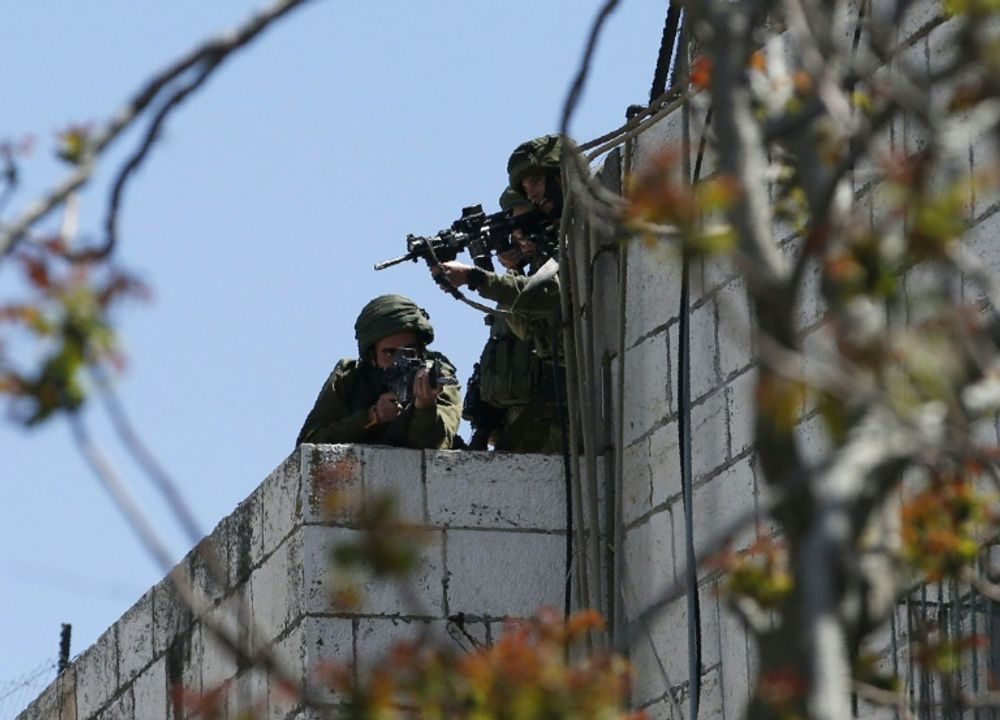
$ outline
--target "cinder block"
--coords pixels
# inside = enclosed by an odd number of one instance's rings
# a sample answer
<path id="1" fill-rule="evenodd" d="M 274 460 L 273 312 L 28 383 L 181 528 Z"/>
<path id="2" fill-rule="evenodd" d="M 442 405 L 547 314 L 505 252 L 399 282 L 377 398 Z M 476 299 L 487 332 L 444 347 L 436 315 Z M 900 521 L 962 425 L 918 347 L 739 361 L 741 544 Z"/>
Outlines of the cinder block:
<path id="1" fill-rule="evenodd" d="M 300 446 L 302 475 L 300 501 L 303 523 L 332 523 L 350 525 L 354 523 L 354 510 L 358 499 L 362 498 L 362 484 L 363 466 L 361 446 L 349 445 L 314 445 L 304 444 Z M 330 503 L 330 493 L 337 493 L 337 502 Z"/>
<path id="2" fill-rule="evenodd" d="M 204 652 L 202 629 L 197 623 L 186 632 L 176 637 L 166 654 L 166 669 L 168 693 L 168 717 L 194 717 L 197 708 L 190 698 L 199 698 L 205 688 L 202 681 L 202 663 Z"/>
<path id="3" fill-rule="evenodd" d="M 395 497 L 399 514 L 403 521 L 421 523 L 426 522 L 425 511 L 425 488 L 423 474 L 424 457 L 421 450 L 375 446 L 362 446 L 364 495 L 366 499 L 387 491 Z"/>
<path id="4" fill-rule="evenodd" d="M 626 615 L 633 618 L 659 598 L 664 591 L 675 582 L 676 573 L 672 524 L 673 519 L 669 510 L 662 510 L 638 526 L 625 532 L 622 578 Z"/>
<path id="5" fill-rule="evenodd" d="M 87 718 L 93 716 L 113 697 L 119 686 L 117 670 L 118 666 L 117 626 L 115 624 L 99 637 L 97 641 L 76 660 L 76 701 L 79 718 Z"/>
<path id="6" fill-rule="evenodd" d="M 637 442 L 624 450 L 623 463 L 622 498 L 623 520 L 626 525 L 630 525 L 652 508 L 652 471 L 650 445 L 649 438 Z"/>
<path id="7" fill-rule="evenodd" d="M 211 535 L 203 539 L 185 558 L 184 562 L 187 566 L 188 576 L 200 606 L 211 606 L 219 602 L 229 589 L 229 580 L 230 572 L 228 562 L 229 531 L 233 526 L 227 522 L 222 522 L 215 529 Z"/>
<path id="8" fill-rule="evenodd" d="M 796 425 L 794 432 L 797 439 L 803 456 L 807 462 L 818 462 L 829 455 L 833 448 L 833 444 L 825 425 L 824 419 L 818 414 L 814 414 Z"/>
<path id="9" fill-rule="evenodd" d="M 752 321 L 745 286 L 742 279 L 737 278 L 726 284 L 717 294 L 717 304 L 719 316 L 719 355 L 721 378 L 727 378 L 746 369 L 753 362 L 752 331 Z"/>
<path id="10" fill-rule="evenodd" d="M 708 301 L 692 310 L 690 317 L 690 344 L 691 396 L 693 400 L 699 399 L 717 387 L 719 383 L 718 358 L 719 354 L 716 336 L 716 314 L 714 302 Z"/>
<path id="11" fill-rule="evenodd" d="M 699 586 L 699 600 L 702 662 L 703 668 L 711 668 L 721 663 L 720 604 L 720 582 L 716 580 Z"/>
<path id="12" fill-rule="evenodd" d="M 76 697 L 77 675 L 75 666 L 71 666 L 59 674 L 55 682 L 58 699 L 58 714 L 47 717 L 60 720 L 77 720 L 78 715 Z"/>
<path id="13" fill-rule="evenodd" d="M 640 174 L 650 161 L 661 155 L 664 151 L 674 153 L 680 161 L 683 157 L 683 150 L 685 143 L 682 120 L 682 113 L 678 109 L 649 126 L 647 130 L 636 138 L 634 148 L 634 159 L 633 166 Z M 677 167 L 677 178 L 681 177 L 683 163 L 679 161 L 673 164 Z"/>
<path id="14" fill-rule="evenodd" d="M 915 0 L 909 4 L 902 23 L 899 28 L 899 36 L 900 40 L 910 37 L 916 32 L 944 21 L 944 17 L 941 2 L 934 0 Z"/>
<path id="15" fill-rule="evenodd" d="M 750 368 L 730 382 L 726 389 L 726 393 L 730 430 L 730 459 L 740 455 L 752 446 L 754 442 L 754 429 L 756 406 L 756 392 L 757 372 L 756 368 Z"/>
<path id="16" fill-rule="evenodd" d="M 988 132 L 974 137 L 970 149 L 971 171 L 974 179 L 979 180 L 984 173 L 991 174 L 1000 156 L 995 135 Z M 1000 201 L 1000 189 L 994 181 L 986 183 L 980 183 L 975 189 L 974 193 L 973 218 L 978 220 L 997 205 Z"/>
<path id="17" fill-rule="evenodd" d="M 135 717 L 151 720 L 168 720 L 167 707 L 166 658 L 160 658 L 136 677 L 132 687 L 135 712 Z"/>
<path id="18" fill-rule="evenodd" d="M 730 532 L 739 518 L 748 517 L 747 531 L 738 537 L 748 541 L 753 535 L 754 518 L 747 513 L 752 513 L 756 505 L 754 493 L 755 484 L 751 461 L 749 457 L 725 470 L 704 484 L 694 489 L 693 498 L 694 515 L 696 520 L 694 524 L 694 538 L 696 551 L 700 552 L 723 538 L 721 534 Z M 675 539 L 679 548 L 681 542 Z"/>
<path id="19" fill-rule="evenodd" d="M 681 491 L 681 475 L 678 427 L 675 421 L 655 430 L 649 439 L 650 454 L 649 455 L 652 495 L 651 499 L 653 507 L 658 507 L 676 497 Z"/>
<path id="20" fill-rule="evenodd" d="M 678 681 L 665 675 L 663 655 L 671 650 L 657 646 L 655 641 L 650 635 L 643 633 L 631 648 L 630 657 L 633 667 L 633 682 L 631 690 L 631 704 L 636 707 L 645 707 L 665 696 L 671 684 Z M 656 717 L 672 718 L 668 709 L 666 714 L 659 714 L 665 711 L 661 706 L 656 712 Z"/>
<path id="21" fill-rule="evenodd" d="M 737 274 L 730 257 L 724 255 L 706 256 L 702 262 L 702 283 L 701 292 L 692 296 L 693 302 L 698 302 L 704 296 L 714 293 L 723 286 L 734 280 Z"/>
<path id="22" fill-rule="evenodd" d="M 372 670 L 383 663 L 393 646 L 401 642 L 435 643 L 444 644 L 451 642 L 443 629 L 443 623 L 423 620 L 408 620 L 397 618 L 365 618 L 357 620 L 356 638 L 355 642 L 356 650 L 357 670 L 361 678 L 367 677 Z"/>
<path id="23" fill-rule="evenodd" d="M 561 607 L 565 574 L 565 539 L 563 535 L 477 530 L 453 530 L 446 533 L 446 551 L 449 585 L 447 590 L 449 612 L 494 618 L 511 617 L 529 617 L 541 607 Z"/>
<path id="24" fill-rule="evenodd" d="M 651 638 L 657 650 L 659 661 L 654 665 L 653 672 L 659 672 L 664 683 L 669 682 L 669 687 L 674 688 L 686 682 L 689 678 L 688 659 L 689 655 L 688 638 L 688 622 L 687 601 L 684 596 L 669 605 L 658 615 L 651 620 L 647 640 Z"/>
<path id="25" fill-rule="evenodd" d="M 238 664 L 236 656 L 211 628 L 208 622 L 203 622 L 202 682 L 205 692 L 212 692 L 235 677 L 238 671 Z M 244 639 L 248 631 L 240 628 L 239 618 L 241 614 L 248 619 L 252 617 L 246 608 L 240 609 L 240 603 L 244 602 L 244 593 L 236 593 L 209 613 L 209 618 L 213 626 L 218 627 L 230 637 L 239 641 Z"/>
<path id="26" fill-rule="evenodd" d="M 624 441 L 628 447 L 639 437 L 647 433 L 666 418 L 669 412 L 669 404 L 671 376 L 666 332 L 661 332 L 644 340 L 626 352 L 625 363 L 625 374 Z"/>
<path id="27" fill-rule="evenodd" d="M 255 650 L 269 645 L 303 614 L 303 585 L 299 579 L 301 575 L 299 565 L 301 560 L 297 544 L 294 538 L 282 544 L 251 576 L 250 584 L 253 624 L 251 635 L 251 647 Z"/>
<path id="28" fill-rule="evenodd" d="M 680 261 L 676 245 L 657 240 L 646 242 L 642 237 L 634 237 L 626 241 L 622 250 L 627 254 L 626 323 L 625 347 L 632 347 L 644 337 L 663 327 L 677 316 L 679 308 L 680 274 Z"/>
<path id="29" fill-rule="evenodd" d="M 908 322 L 915 325 L 934 318 L 938 314 L 936 299 L 940 297 L 948 297 L 954 287 L 954 280 L 950 273 L 946 273 L 939 267 L 929 262 L 924 262 L 910 269 L 907 273 L 904 281 L 905 285 L 907 317 Z"/>
<path id="30" fill-rule="evenodd" d="M 729 448 L 726 412 L 726 392 L 718 392 L 691 408 L 691 436 L 692 470 L 695 481 L 701 480 L 725 464 L 729 455 Z"/>
<path id="31" fill-rule="evenodd" d="M 1000 230 L 1000 214 L 992 216 L 969 230 L 963 240 L 969 251 L 978 261 L 979 266 L 990 269 L 995 273 L 1000 271 L 1000 243 L 995 242 L 997 235 Z M 967 277 L 963 281 L 963 301 L 969 304 L 976 304 L 982 302 L 986 297 L 980 284 Z"/>
<path id="32" fill-rule="evenodd" d="M 429 522 L 434 527 L 473 527 L 507 529 L 562 530 L 565 526 L 565 487 L 561 456 L 456 452 L 450 451 L 427 451 L 426 476 Z"/>
<path id="33" fill-rule="evenodd" d="M 306 659 L 303 624 L 299 623 L 286 635 L 275 643 L 273 651 L 276 664 L 292 683 L 300 689 L 295 690 L 276 673 L 268 671 L 268 712 L 267 717 L 271 720 L 285 720 L 302 702 L 301 689 L 305 683 Z"/>
<path id="34" fill-rule="evenodd" d="M 727 607 L 722 606 L 720 616 L 721 679 L 724 711 L 727 718 L 739 718 L 744 717 L 746 706 L 750 697 L 750 675 L 748 671 L 750 648 L 746 632 L 742 624 Z"/>
<path id="35" fill-rule="evenodd" d="M 363 608 L 366 613 L 390 615 L 444 615 L 444 573 L 440 532 L 427 530 L 414 537 L 426 541 L 420 552 L 418 565 L 411 577 L 406 580 L 405 591 L 395 580 L 375 577 L 363 571 L 358 580 L 364 596 Z M 346 528 L 306 527 L 301 529 L 302 535 L 301 541 L 305 583 L 304 598 L 306 612 L 312 614 L 336 611 L 330 603 L 331 583 L 338 571 L 332 565 L 331 551 L 339 543 L 355 542 L 361 535 L 358 531 Z"/>
<path id="36" fill-rule="evenodd" d="M 251 495 L 241 502 L 230 516 L 227 525 L 229 577 L 229 586 L 234 587 L 246 581 L 252 571 L 260 562 L 263 556 L 263 525 L 262 492 L 259 486 Z"/>
<path id="37" fill-rule="evenodd" d="M 293 530 L 301 520 L 301 463 L 302 451 L 297 450 L 282 462 L 265 480 L 260 487 L 262 502 L 262 555 L 270 554 Z"/>
<path id="38" fill-rule="evenodd" d="M 264 670 L 256 668 L 249 668 L 240 674 L 231 685 L 226 699 L 227 713 L 226 717 L 233 718 L 254 717 L 252 718 L 267 717 L 268 709 L 268 677 Z"/>
<path id="39" fill-rule="evenodd" d="M 906 113 L 902 117 L 903 147 L 908 157 L 926 150 L 929 136 L 924 124 L 912 114 Z M 920 78 L 926 78 L 929 72 L 927 38 L 923 37 L 898 55 L 896 62 L 907 69 L 910 74 Z"/>
<path id="40" fill-rule="evenodd" d="M 159 657 L 171 646 L 177 636 L 187 631 L 193 623 L 192 611 L 177 593 L 169 576 L 153 588 L 153 651 L 154 657 Z"/>
<path id="41" fill-rule="evenodd" d="M 114 698 L 107 708 L 97 715 L 97 720 L 135 720 L 136 717 L 133 698 L 132 689 L 129 687 L 119 692 L 118 696 Z"/>
<path id="42" fill-rule="evenodd" d="M 698 720 L 721 720 L 725 717 L 723 705 L 723 699 L 721 679 L 721 670 L 717 668 L 701 675 L 698 715 Z M 690 707 L 688 696 L 688 688 L 685 687 L 678 704 L 682 711 L 681 718 L 690 718 Z"/>
<path id="43" fill-rule="evenodd" d="M 307 688 L 323 702 L 337 702 L 342 699 L 341 694 L 330 686 L 328 671 L 332 666 L 348 667 L 354 664 L 354 621 L 350 619 L 306 616 L 303 620 L 303 637 L 304 663 Z"/>
<path id="44" fill-rule="evenodd" d="M 117 621 L 118 633 L 118 676 L 121 683 L 125 685 L 153 660 L 153 590 L 151 589 Z"/>

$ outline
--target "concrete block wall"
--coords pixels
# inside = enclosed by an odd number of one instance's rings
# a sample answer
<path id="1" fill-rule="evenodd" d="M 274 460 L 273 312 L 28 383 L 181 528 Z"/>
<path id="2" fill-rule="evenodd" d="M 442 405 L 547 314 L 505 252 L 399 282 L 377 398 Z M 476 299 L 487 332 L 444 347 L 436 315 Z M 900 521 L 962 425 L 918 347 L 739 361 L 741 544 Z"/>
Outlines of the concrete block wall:
<path id="1" fill-rule="evenodd" d="M 686 544 L 679 458 L 677 390 L 681 262 L 678 248 L 664 241 L 636 237 L 621 239 L 615 270 L 595 273 L 592 303 L 624 293 L 624 305 L 616 315 L 625 323 L 600 323 L 594 358 L 610 355 L 613 369 L 624 368 L 624 398 L 617 397 L 617 384 L 612 382 L 613 409 L 622 408 L 622 518 L 624 545 L 618 557 L 624 568 L 621 592 L 625 619 L 632 619 L 684 573 Z M 726 260 L 691 262 L 690 326 L 694 542 L 696 549 L 748 509 L 761 507 L 766 496 L 752 448 L 755 360 L 752 333 L 754 322 L 742 280 Z M 717 596 L 717 580 L 705 571 L 699 582 L 702 639 L 701 718 L 741 718 L 753 684 L 756 656 L 752 640 Z M 632 650 L 637 677 L 632 700 L 655 718 L 683 719 L 688 714 L 687 603 L 683 597 L 659 617 Z M 918 0 L 899 29 L 899 39 L 914 39 L 905 59 L 920 72 L 931 72 L 951 50 L 952 24 L 940 14 L 940 2 Z M 678 153 L 686 146 L 697 152 L 698 126 L 707 108 L 694 104 L 690 110 L 693 142 L 685 142 L 680 111 L 647 131 L 626 148 L 627 162 L 614 159 L 603 170 L 612 173 L 629 164 L 637 170 L 668 148 Z M 999 272 L 1000 198 L 996 189 L 988 190 L 970 183 L 968 245 L 986 265 Z M 820 266 L 815 264 L 807 270 L 796 317 L 807 353 L 821 354 L 832 342 L 819 293 Z M 814 407 L 805 406 L 797 431 L 807 457 L 821 457 L 830 442 Z M 895 122 L 884 135 L 885 149 L 913 154 L 926 142 L 913 117 Z M 997 154 L 993 137 L 968 137 L 967 180 L 995 165 Z M 855 185 L 857 209 L 867 209 L 872 220 L 884 216 L 887 198 L 868 173 L 858 172 L 867 179 Z M 802 239 L 776 222 L 773 236 L 789 256 L 797 254 Z M 956 300 L 975 305 L 982 293 L 965 279 L 956 289 Z M 997 443 L 997 424 L 983 425 L 982 439 Z M 900 322 L 914 322 L 916 308 L 907 308 Z M 895 623 L 905 628 L 905 609 L 901 608 Z M 717 165 L 710 156 L 703 162 L 707 173 Z M 905 282 L 920 283 L 918 269 Z"/>
<path id="2" fill-rule="evenodd" d="M 373 665 L 393 642 L 423 633 L 444 643 L 491 642 L 507 618 L 528 617 L 541 607 L 562 607 L 565 570 L 564 482 L 560 457 L 400 449 L 372 446 L 301 445 L 202 542 L 217 554 L 223 570 L 221 578 L 210 573 L 200 554 L 193 550 L 174 570 L 189 579 L 211 615 L 235 628 L 234 611 L 251 620 L 244 642 L 252 650 L 268 648 L 298 680 L 334 705 L 339 699 L 319 684 L 312 670 L 324 661 L 353 662 L 363 671 Z M 224 688 L 227 718 L 251 707 L 273 719 L 300 717 L 300 707 L 266 671 L 243 668 L 177 596 L 169 579 L 165 579 L 137 602 L 17 717 L 21 720 L 110 720 L 117 718 L 172 720 L 193 716 L 190 705 L 175 705 L 174 687 L 196 695 Z M 375 581 L 364 583 L 365 601 L 358 612 L 340 612 L 329 601 L 330 546 L 358 533 L 356 520 L 347 510 L 331 519 L 323 510 L 323 497 L 331 490 L 355 492 L 363 496 L 389 489 L 396 494 L 403 517 L 427 527 L 427 542 L 409 594 Z"/>

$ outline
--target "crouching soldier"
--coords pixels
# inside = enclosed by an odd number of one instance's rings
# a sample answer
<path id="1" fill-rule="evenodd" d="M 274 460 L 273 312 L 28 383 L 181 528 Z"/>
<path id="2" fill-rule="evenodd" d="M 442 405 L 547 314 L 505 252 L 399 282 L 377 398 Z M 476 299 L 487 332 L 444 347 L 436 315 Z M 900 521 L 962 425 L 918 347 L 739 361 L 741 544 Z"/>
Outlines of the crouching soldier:
<path id="1" fill-rule="evenodd" d="M 374 299 L 363 308 L 355 324 L 355 334 L 358 344 L 358 359 L 340 360 L 322 388 L 298 435 L 296 443 L 369 443 L 415 448 L 450 448 L 460 422 L 461 402 L 458 386 L 434 382 L 433 373 L 424 367 L 416 371 L 412 386 L 412 400 L 403 405 L 387 381 L 401 354 L 431 361 L 446 377 L 453 378 L 456 370 L 442 354 L 425 349 L 435 338 L 427 313 L 408 298 L 398 295 L 384 295 Z"/>
<path id="2" fill-rule="evenodd" d="M 558 272 L 546 272 L 549 255 L 527 238 L 517 238 L 522 251 L 530 261 L 530 267 L 523 273 L 497 274 L 455 261 L 445 262 L 431 269 L 433 273 L 443 275 L 455 287 L 467 286 L 484 298 L 492 300 L 511 314 L 505 316 L 505 326 L 518 337 L 531 345 L 539 374 L 532 384 L 530 401 L 513 405 L 505 412 L 502 441 L 508 448 L 526 452 L 557 452 L 562 445 L 557 398 L 561 395 L 565 398 L 565 375 L 562 357 L 558 349 L 560 294 Z M 531 204 L 553 223 L 558 223 L 563 203 L 560 169 L 562 142 L 559 135 L 547 135 L 523 143 L 514 150 L 508 162 L 509 193 Z M 555 253 L 554 246 L 544 250 Z"/>

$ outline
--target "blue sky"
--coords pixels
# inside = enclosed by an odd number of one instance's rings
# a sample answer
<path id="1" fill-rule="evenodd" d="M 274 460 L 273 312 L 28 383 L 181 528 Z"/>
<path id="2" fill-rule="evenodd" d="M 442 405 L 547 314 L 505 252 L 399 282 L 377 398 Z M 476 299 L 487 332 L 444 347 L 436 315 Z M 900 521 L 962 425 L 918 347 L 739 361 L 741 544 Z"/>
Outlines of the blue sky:
<path id="1" fill-rule="evenodd" d="M 288 455 L 302 421 L 336 359 L 354 354 L 353 321 L 366 300 L 388 291 L 408 294 L 429 310 L 438 338 L 434 347 L 449 356 L 466 378 L 487 336 L 480 316 L 435 288 L 423 266 L 408 264 L 375 274 L 372 263 L 402 253 L 406 233 L 428 234 L 449 225 L 464 205 L 480 203 L 492 211 L 505 184 L 506 157 L 520 141 L 554 130 L 598 0 L 376 2 L 314 0 L 237 55 L 169 122 L 165 136 L 129 190 L 121 220 L 120 261 L 152 285 L 153 300 L 130 305 L 117 315 L 130 365 L 117 384 L 137 428 L 177 481 L 207 532 Z M 142 550 L 75 450 L 65 421 L 30 432 L 0 424 L 0 471 L 5 501 L 0 503 L 1 685 L 56 655 L 60 622 L 74 624 L 73 654 L 82 651 L 164 573 Z M 103 122 L 149 75 L 202 39 L 242 21 L 256 5 L 235 0 L 151 2 L 139 0 L 35 0 L 7 6 L 0 27 L 0 140 L 35 135 L 36 151 L 23 165 L 24 187 L 7 212 L 16 211 L 60 176 L 51 152 L 56 132 L 75 122 Z M 623 0 L 599 46 L 593 73 L 570 133 L 581 142 L 620 125 L 627 105 L 647 101 L 667 4 L 664 0 Z M 177 559 L 190 548 L 94 407 L 86 418 L 152 515 L 158 519 Z M 129 136 L 83 196 L 82 228 L 94 232 L 101 222 L 108 177 L 134 136 Z M 17 287 L 11 269 L 0 266 L 0 303 Z"/>

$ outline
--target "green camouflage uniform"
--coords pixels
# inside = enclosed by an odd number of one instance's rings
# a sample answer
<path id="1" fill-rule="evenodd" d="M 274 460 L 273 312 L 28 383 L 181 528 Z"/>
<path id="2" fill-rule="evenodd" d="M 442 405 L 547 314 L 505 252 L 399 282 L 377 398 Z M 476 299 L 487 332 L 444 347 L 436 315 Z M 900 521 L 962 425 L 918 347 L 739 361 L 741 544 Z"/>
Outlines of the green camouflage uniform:
<path id="1" fill-rule="evenodd" d="M 561 451 L 562 439 L 556 395 L 556 382 L 564 382 L 563 374 L 553 361 L 553 334 L 560 300 L 558 282 L 555 278 L 525 292 L 524 288 L 530 278 L 514 274 L 497 275 L 493 273 L 483 273 L 482 283 L 477 288 L 483 297 L 497 301 L 501 307 L 512 309 L 514 314 L 501 319 L 506 332 L 521 340 L 520 347 L 530 351 L 530 401 L 510 404 L 506 409 L 503 427 L 496 449 L 518 452 L 553 453 Z"/>
<path id="2" fill-rule="evenodd" d="M 556 399 L 557 383 L 564 383 L 564 375 L 553 354 L 553 340 L 561 301 L 557 275 L 528 289 L 530 277 L 516 272 L 501 275 L 477 270 L 470 274 L 470 288 L 513 314 L 494 318 L 491 337 L 480 360 L 482 399 L 505 409 L 502 429 L 495 444 L 497 449 L 518 452 L 553 453 L 562 450 L 562 436 Z M 557 171 L 561 146 L 558 136 L 546 136 L 521 145 L 512 154 L 508 167 L 511 184 L 501 197 L 501 208 L 506 209 L 525 200 L 519 181 L 531 170 Z M 493 394 L 488 388 L 491 373 L 505 392 Z"/>
<path id="3" fill-rule="evenodd" d="M 357 443 L 380 444 L 416 448 L 450 448 L 460 422 L 461 402 L 458 386 L 445 385 L 434 406 L 426 408 L 407 407 L 392 421 L 369 427 L 369 410 L 386 390 L 381 369 L 375 366 L 370 358 L 372 349 L 378 340 L 405 331 L 415 331 L 421 348 L 433 340 L 434 334 L 426 313 L 409 299 L 398 295 L 385 295 L 371 301 L 362 311 L 355 325 L 360 359 L 344 359 L 339 362 L 325 383 L 297 438 L 296 443 Z M 440 360 L 444 373 L 454 376 L 455 368 L 441 353 L 426 351 L 427 360 Z"/>

